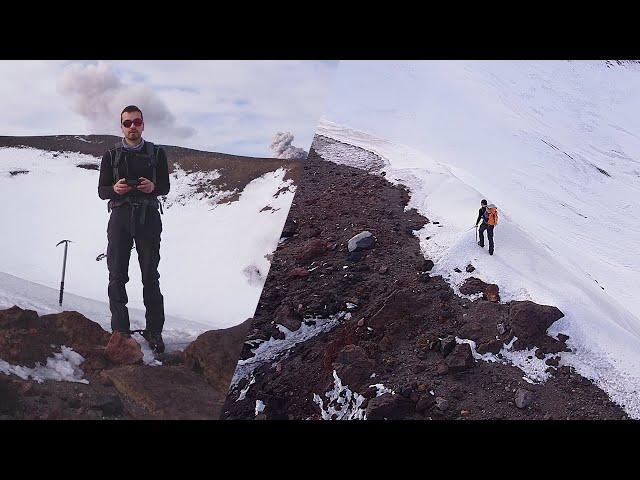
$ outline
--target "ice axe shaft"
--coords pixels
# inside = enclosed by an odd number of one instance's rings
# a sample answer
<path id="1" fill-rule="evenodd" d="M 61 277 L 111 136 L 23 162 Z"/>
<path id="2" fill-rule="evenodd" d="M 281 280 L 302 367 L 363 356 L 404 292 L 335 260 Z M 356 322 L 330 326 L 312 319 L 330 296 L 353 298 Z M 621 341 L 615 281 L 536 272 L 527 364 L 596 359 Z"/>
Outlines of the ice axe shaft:
<path id="1" fill-rule="evenodd" d="M 60 286 L 59 299 L 59 305 L 62 306 L 63 295 L 64 287 L 64 282 L 66 269 L 66 265 L 68 245 L 71 241 L 69 240 L 63 240 L 57 243 L 56 247 L 60 245 L 61 243 L 65 243 L 64 252 L 62 274 Z"/>

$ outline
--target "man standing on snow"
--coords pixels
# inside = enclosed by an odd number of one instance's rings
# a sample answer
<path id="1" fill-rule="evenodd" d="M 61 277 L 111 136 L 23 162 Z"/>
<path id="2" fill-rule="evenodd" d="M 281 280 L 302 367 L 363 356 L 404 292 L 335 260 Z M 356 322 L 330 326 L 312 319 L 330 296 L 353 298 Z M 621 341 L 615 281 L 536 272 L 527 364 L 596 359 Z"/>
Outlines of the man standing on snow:
<path id="1" fill-rule="evenodd" d="M 487 202 L 484 198 L 481 202 L 481 207 L 475 224 L 477 228 L 479 222 L 482 222 L 479 229 L 479 235 L 480 239 L 478 243 L 479 246 L 484 247 L 484 233 L 486 229 L 489 245 L 489 254 L 493 256 L 494 250 L 494 245 L 493 236 L 494 228 L 497 223 L 497 207 L 493 204 L 487 206 Z"/>
<path id="2" fill-rule="evenodd" d="M 170 188 L 167 157 L 163 149 L 143 139 L 144 124 L 142 111 L 137 107 L 130 104 L 121 113 L 121 129 L 124 137 L 103 156 L 100 171 L 98 194 L 101 199 L 109 200 L 108 208 L 111 212 L 107 232 L 108 241 L 107 262 L 109 273 L 108 295 L 111 314 L 111 325 L 113 333 L 118 332 L 127 337 L 131 334 L 125 284 L 129 281 L 128 273 L 130 256 L 134 240 L 140 267 L 143 285 L 143 298 L 146 311 L 146 327 L 142 334 L 154 352 L 162 353 L 165 347 L 161 336 L 165 319 L 163 301 L 159 283 L 160 240 L 162 225 L 159 211 L 161 207 L 157 197 L 168 194 Z"/>

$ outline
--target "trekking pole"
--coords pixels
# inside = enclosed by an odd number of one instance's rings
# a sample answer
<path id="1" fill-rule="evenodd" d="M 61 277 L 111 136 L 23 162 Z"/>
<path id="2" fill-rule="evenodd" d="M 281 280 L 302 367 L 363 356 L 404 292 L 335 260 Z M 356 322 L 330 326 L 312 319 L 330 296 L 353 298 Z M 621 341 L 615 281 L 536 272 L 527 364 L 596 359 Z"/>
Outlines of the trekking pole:
<path id="1" fill-rule="evenodd" d="M 475 243 L 478 244 L 478 226 L 476 223 L 475 227 L 476 237 Z"/>
<path id="2" fill-rule="evenodd" d="M 68 240 L 62 240 L 56 244 L 56 247 L 60 245 L 61 243 L 65 243 L 63 263 L 61 283 L 60 285 L 59 304 L 61 307 L 62 305 L 63 294 L 64 286 L 64 282 L 66 266 L 67 254 L 68 244 L 72 241 Z"/>

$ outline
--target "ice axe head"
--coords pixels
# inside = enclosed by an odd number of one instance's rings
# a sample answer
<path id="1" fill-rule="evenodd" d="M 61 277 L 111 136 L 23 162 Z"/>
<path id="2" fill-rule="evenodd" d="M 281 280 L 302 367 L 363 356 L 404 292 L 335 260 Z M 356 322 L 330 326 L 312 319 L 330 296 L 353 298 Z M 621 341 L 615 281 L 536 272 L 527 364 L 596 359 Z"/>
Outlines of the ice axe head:
<path id="1" fill-rule="evenodd" d="M 72 241 L 70 240 L 62 240 L 56 244 L 56 247 L 63 243 L 67 242 L 68 243 L 72 243 Z"/>

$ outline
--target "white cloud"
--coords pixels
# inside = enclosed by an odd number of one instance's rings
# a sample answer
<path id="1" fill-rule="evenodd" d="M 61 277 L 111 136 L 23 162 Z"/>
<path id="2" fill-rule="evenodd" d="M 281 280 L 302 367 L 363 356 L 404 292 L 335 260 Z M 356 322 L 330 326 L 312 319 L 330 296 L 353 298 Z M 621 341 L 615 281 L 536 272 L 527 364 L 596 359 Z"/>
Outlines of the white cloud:
<path id="1" fill-rule="evenodd" d="M 72 109 L 87 119 L 93 132 L 100 133 L 119 133 L 119 116 L 124 106 L 133 104 L 139 107 L 143 113 L 145 120 L 145 125 L 150 125 L 153 133 L 159 136 L 186 138 L 193 136 L 196 132 L 194 128 L 177 125 L 175 117 L 164 102 L 153 89 L 145 85 L 123 83 L 113 70 L 105 62 L 100 62 L 96 65 L 71 64 L 66 66 L 58 84 L 59 92 L 72 100 Z"/>
<path id="2" fill-rule="evenodd" d="M 269 146 L 275 131 L 291 131 L 300 147 L 308 148 L 318 121 L 323 112 L 336 62 L 298 61 L 105 61 L 102 68 L 98 62 L 29 61 L 0 61 L 0 86 L 3 92 L 0 102 L 4 116 L 0 120 L 0 135 L 24 135 L 106 133 L 118 134 L 118 114 L 125 105 L 136 102 L 134 98 L 151 98 L 159 108 L 158 113 L 169 112 L 174 118 L 174 126 L 196 130 L 192 137 L 175 128 L 163 128 L 151 121 L 150 114 L 141 104 L 145 117 L 145 136 L 153 141 L 241 155 L 270 156 Z M 78 81 L 88 90 L 116 85 L 128 87 L 116 89 L 119 93 L 107 101 L 98 93 L 91 103 L 98 112 L 116 110 L 113 131 L 106 117 L 100 122 L 87 120 L 95 112 L 87 111 L 57 89 L 64 76 L 70 72 L 77 73 L 73 85 Z M 112 83 L 91 85 L 79 72 L 96 72 L 101 68 L 113 74 Z"/>

